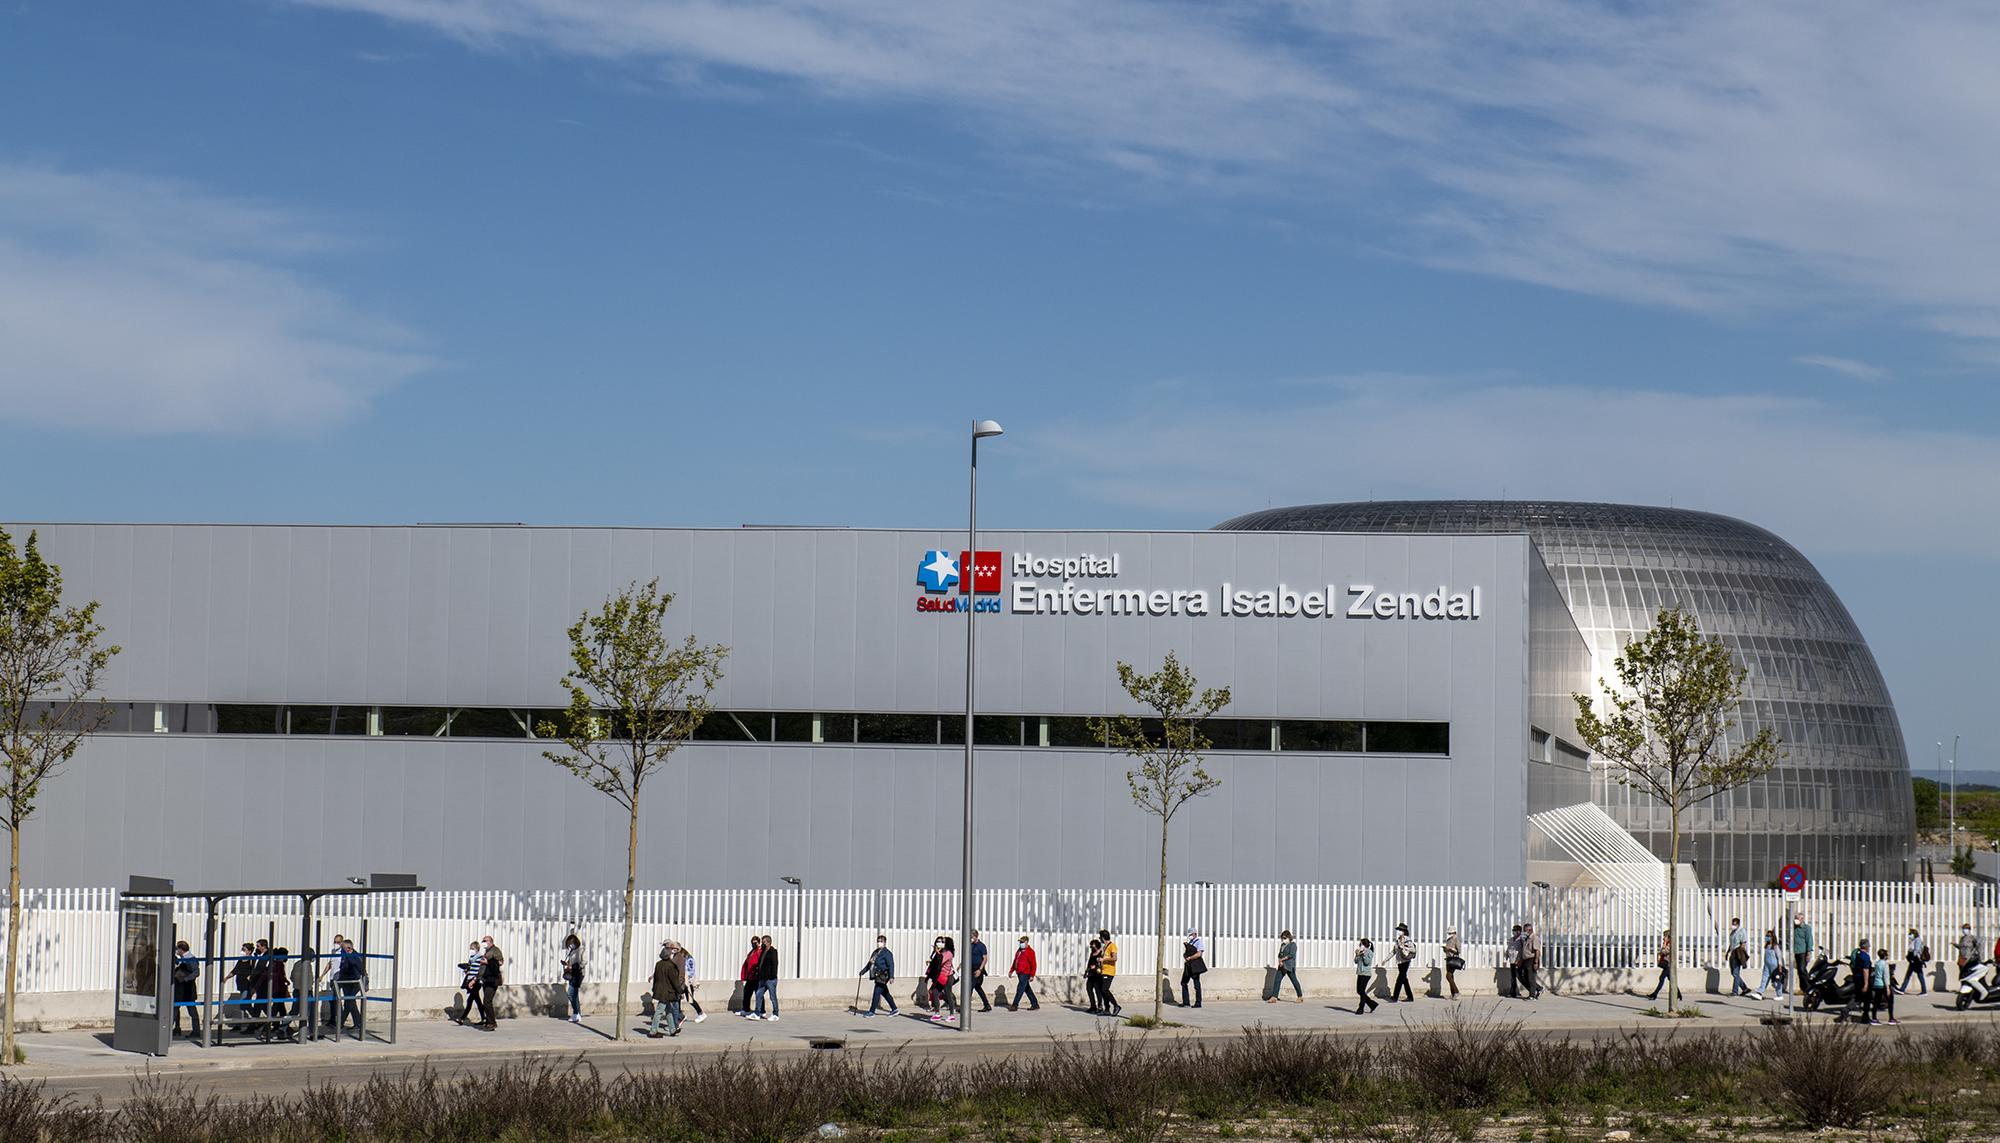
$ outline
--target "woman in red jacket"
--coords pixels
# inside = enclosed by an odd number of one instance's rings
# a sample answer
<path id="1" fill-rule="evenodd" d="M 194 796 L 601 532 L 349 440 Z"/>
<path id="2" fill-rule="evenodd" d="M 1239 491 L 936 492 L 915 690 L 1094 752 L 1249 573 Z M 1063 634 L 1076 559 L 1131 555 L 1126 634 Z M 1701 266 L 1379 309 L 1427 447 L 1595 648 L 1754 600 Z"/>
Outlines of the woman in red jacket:
<path id="1" fill-rule="evenodd" d="M 757 1019 L 751 1008 L 751 999 L 759 980 L 758 970 L 763 951 L 759 938 L 751 937 L 750 947 L 739 973 L 739 980 L 741 984 L 742 1003 L 740 1013 L 745 1019 Z"/>
<path id="2" fill-rule="evenodd" d="M 1017 1011 L 1021 1000 L 1024 996 L 1031 1005 L 1031 1011 L 1039 1010 L 1039 1002 L 1032 988 L 1033 981 L 1037 974 L 1037 958 L 1026 934 L 1019 937 L 1017 951 L 1008 975 L 1019 977 L 1010 1011 Z"/>

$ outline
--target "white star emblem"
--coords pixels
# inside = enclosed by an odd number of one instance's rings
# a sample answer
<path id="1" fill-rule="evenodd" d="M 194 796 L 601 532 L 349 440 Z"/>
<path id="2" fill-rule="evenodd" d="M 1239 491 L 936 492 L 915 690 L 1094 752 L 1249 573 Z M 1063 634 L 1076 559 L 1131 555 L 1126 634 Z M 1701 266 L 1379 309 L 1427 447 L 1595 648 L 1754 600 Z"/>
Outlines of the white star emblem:
<path id="1" fill-rule="evenodd" d="M 933 561 L 925 569 L 931 571 L 941 585 L 947 584 L 949 580 L 957 578 L 959 571 L 957 561 L 941 551 L 935 553 Z"/>

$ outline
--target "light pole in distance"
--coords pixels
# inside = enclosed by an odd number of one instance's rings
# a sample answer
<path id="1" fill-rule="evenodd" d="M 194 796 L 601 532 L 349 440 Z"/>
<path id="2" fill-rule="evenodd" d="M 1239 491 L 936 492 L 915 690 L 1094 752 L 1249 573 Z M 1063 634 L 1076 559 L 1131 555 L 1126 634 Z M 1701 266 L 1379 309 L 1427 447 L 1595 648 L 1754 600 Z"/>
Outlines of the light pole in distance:
<path id="1" fill-rule="evenodd" d="M 794 970 L 795 978 L 802 978 L 802 905 L 803 885 L 801 877 L 787 875 L 780 877 L 782 881 L 794 887 L 795 906 L 794 911 L 795 944 L 794 951 Z"/>
<path id="2" fill-rule="evenodd" d="M 959 1028 L 969 1028 L 972 979 L 970 955 L 972 925 L 974 801 L 974 722 L 976 665 L 975 638 L 979 599 L 976 574 L 977 554 L 977 460 L 979 440 L 1002 435 L 1003 429 L 996 421 L 984 420 L 972 424 L 970 447 L 968 538 L 966 561 L 973 566 L 960 568 L 961 581 L 972 589 L 964 596 L 971 601 L 966 617 L 966 690 L 964 737 L 961 932 L 958 944 L 959 986 Z"/>

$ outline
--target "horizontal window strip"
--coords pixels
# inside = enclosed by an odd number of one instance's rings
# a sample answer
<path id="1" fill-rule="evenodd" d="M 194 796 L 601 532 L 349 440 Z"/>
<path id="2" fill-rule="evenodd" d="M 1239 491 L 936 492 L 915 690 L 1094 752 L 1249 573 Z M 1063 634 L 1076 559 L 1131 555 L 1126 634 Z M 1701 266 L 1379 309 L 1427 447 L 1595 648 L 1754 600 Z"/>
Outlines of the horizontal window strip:
<path id="1" fill-rule="evenodd" d="M 285 735 L 452 738 L 494 740 L 549 738 L 545 730 L 563 725 L 568 712 L 556 709 L 120 702 L 101 704 L 109 713 L 101 732 L 119 734 Z M 725 743 L 959 746 L 965 741 L 963 713 L 712 710 L 692 737 L 696 743 Z M 1217 717 L 1201 723 L 1212 752 L 1443 755 L 1450 753 L 1450 724 L 1443 722 L 1354 720 L 1239 719 Z M 1092 731 L 1092 716 L 983 714 L 974 717 L 973 738 L 978 746 L 1066 749 L 1107 749 L 1103 735 Z M 1157 737 L 1158 719 L 1141 718 L 1145 731 Z M 51 704 L 29 704 L 52 714 Z"/>

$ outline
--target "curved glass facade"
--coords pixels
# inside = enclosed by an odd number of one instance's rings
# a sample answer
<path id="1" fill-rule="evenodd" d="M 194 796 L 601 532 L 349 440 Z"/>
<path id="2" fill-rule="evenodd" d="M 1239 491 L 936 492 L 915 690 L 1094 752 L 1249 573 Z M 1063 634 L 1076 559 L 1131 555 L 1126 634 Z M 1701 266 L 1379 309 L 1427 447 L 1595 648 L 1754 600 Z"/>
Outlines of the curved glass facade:
<path id="1" fill-rule="evenodd" d="M 1225 530 L 1460 533 L 1525 532 L 1533 539 L 1593 651 L 1592 677 L 1612 677 L 1612 658 L 1666 606 L 1681 605 L 1730 648 L 1749 671 L 1739 730 L 1769 727 L 1784 739 L 1785 756 L 1772 775 L 1695 808 L 1685 820 L 1682 855 L 1707 882 L 1763 885 L 1788 861 L 1800 861 L 1815 877 L 1900 877 L 1910 862 L 1914 816 L 1907 751 L 1885 683 L 1859 630 L 1831 588 L 1800 552 L 1768 530 L 1725 516 L 1688 510 L 1590 503 L 1495 501 L 1375 501 L 1276 508 L 1240 516 L 1217 526 Z M 1663 858 L 1669 850 L 1667 811 L 1656 802 L 1593 771 L 1593 796 L 1623 825 Z"/>

